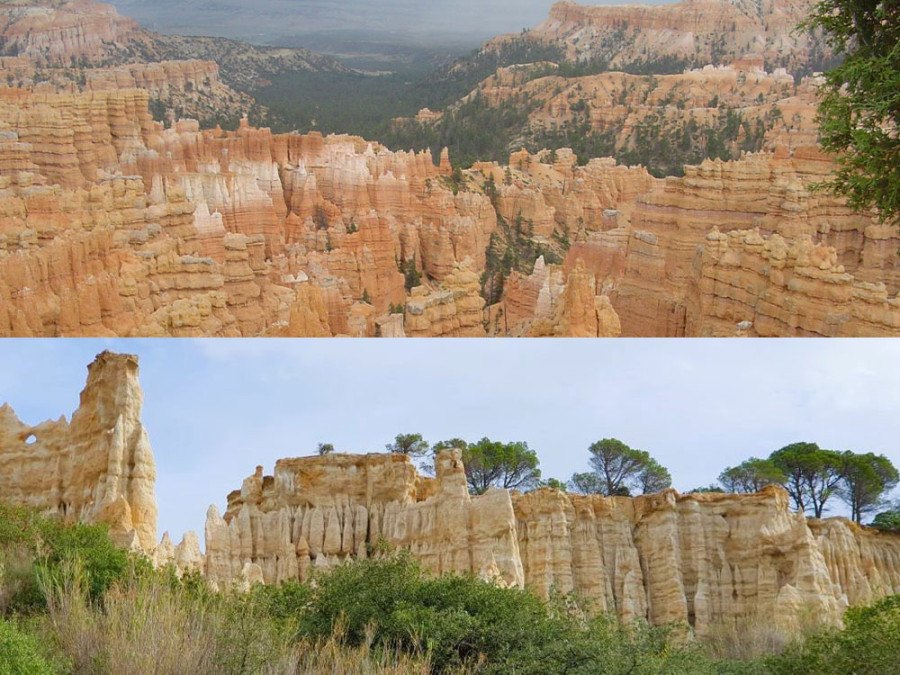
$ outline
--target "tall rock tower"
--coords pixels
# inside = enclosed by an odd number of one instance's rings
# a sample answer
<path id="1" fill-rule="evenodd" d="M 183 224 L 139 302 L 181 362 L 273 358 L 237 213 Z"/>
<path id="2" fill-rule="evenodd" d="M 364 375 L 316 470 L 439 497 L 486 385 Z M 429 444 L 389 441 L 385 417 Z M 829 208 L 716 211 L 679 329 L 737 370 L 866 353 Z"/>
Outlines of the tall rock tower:
<path id="1" fill-rule="evenodd" d="M 119 544 L 151 554 L 157 545 L 157 508 L 154 490 L 156 473 L 155 464 L 147 433 L 141 422 L 143 395 L 138 378 L 137 356 L 104 351 L 88 366 L 88 379 L 80 397 L 80 405 L 68 423 L 64 417 L 31 427 L 21 422 L 7 403 L 0 407 L 0 501 L 25 505 L 58 515 L 69 522 L 108 523 L 112 537 Z"/>

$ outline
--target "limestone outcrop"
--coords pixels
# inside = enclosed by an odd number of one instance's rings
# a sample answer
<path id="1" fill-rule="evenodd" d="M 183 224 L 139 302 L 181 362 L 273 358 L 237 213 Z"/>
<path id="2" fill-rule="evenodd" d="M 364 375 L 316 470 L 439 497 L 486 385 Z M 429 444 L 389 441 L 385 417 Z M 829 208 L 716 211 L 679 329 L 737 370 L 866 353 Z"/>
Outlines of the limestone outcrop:
<path id="1" fill-rule="evenodd" d="M 445 451 L 437 457 L 435 478 L 419 475 L 405 455 L 335 455 L 279 460 L 271 477 L 260 468 L 229 496 L 224 515 L 211 506 L 206 522 L 206 573 L 211 582 L 220 585 L 239 582 L 249 566 L 259 566 L 265 583 L 308 578 L 314 568 L 327 568 L 349 558 L 369 556 L 378 546 L 409 550 L 432 572 L 469 573 L 530 589 L 545 598 L 552 592 L 576 592 L 591 601 L 595 610 L 613 611 L 625 619 L 644 617 L 654 623 L 687 622 L 700 635 L 717 626 L 775 617 L 791 629 L 810 611 L 825 621 L 837 622 L 845 607 L 900 590 L 900 536 L 872 531 L 840 518 L 809 520 L 791 511 L 787 492 L 775 486 L 750 495 L 712 493 L 680 495 L 675 490 L 634 498 L 573 495 L 546 488 L 523 494 L 493 488 L 480 496 L 469 496 L 458 451 Z"/>
<path id="2" fill-rule="evenodd" d="M 147 433 L 141 422 L 143 395 L 138 382 L 138 364 L 135 356 L 102 352 L 89 367 L 87 383 L 81 394 L 80 405 L 68 422 L 64 417 L 32 426 L 21 423 L 8 403 L 0 407 L 0 497 L 6 502 L 25 505 L 59 517 L 68 522 L 107 523 L 114 539 L 121 544 L 150 553 L 156 548 L 157 526 L 157 508 L 154 491 L 156 468 Z"/>

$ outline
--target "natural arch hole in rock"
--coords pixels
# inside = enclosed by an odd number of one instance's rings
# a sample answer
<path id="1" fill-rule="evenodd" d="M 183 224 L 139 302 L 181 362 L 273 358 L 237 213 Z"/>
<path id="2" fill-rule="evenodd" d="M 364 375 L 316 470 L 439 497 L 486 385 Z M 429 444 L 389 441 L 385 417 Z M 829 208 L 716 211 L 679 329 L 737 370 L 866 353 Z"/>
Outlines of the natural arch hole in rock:
<path id="1" fill-rule="evenodd" d="M 37 440 L 35 434 L 31 433 L 25 439 L 25 443 L 29 445 L 33 445 Z"/>

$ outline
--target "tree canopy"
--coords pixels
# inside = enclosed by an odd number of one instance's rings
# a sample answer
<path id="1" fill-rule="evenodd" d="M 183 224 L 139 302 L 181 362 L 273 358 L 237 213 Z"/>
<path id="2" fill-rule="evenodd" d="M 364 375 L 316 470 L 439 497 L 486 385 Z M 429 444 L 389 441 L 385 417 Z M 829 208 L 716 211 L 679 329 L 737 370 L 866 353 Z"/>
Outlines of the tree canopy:
<path id="1" fill-rule="evenodd" d="M 812 510 L 814 517 L 821 518 L 827 501 L 833 496 L 840 481 L 843 462 L 841 455 L 834 451 L 821 449 L 816 443 L 798 442 L 784 447 L 772 453 L 769 458 L 786 476 L 785 486 L 799 511 Z"/>
<path id="2" fill-rule="evenodd" d="M 617 439 L 603 439 L 594 443 L 589 447 L 591 472 L 574 474 L 569 483 L 574 491 L 588 494 L 597 493 L 609 496 L 626 496 L 635 491 L 645 494 L 661 491 L 671 485 L 671 477 L 668 471 L 651 457 L 647 452 L 631 448 Z"/>
<path id="3" fill-rule="evenodd" d="M 386 449 L 392 453 L 404 454 L 413 457 L 421 456 L 428 452 L 429 448 L 428 442 L 424 440 L 421 434 L 417 433 L 413 434 L 398 434 L 395 438 L 394 442 L 386 444 Z"/>
<path id="4" fill-rule="evenodd" d="M 839 452 L 821 448 L 816 443 L 798 442 L 786 446 L 774 452 L 766 459 L 752 457 L 736 466 L 726 468 L 719 476 L 719 482 L 727 491 L 740 493 L 755 492 L 770 484 L 781 485 L 787 490 L 796 508 L 802 512 L 810 511 L 816 518 L 821 518 L 830 499 L 835 495 L 851 508 L 851 517 L 857 522 L 883 505 L 883 497 L 900 482 L 900 475 L 888 458 L 872 453 Z"/>
<path id="5" fill-rule="evenodd" d="M 584 494 L 602 494 L 601 480 L 595 472 L 582 472 L 573 474 L 568 484 L 569 488 L 574 492 Z"/>
<path id="6" fill-rule="evenodd" d="M 875 528 L 886 531 L 900 531 L 900 505 L 895 504 L 891 508 L 876 515 L 871 524 Z"/>
<path id="7" fill-rule="evenodd" d="M 858 454 L 848 451 L 842 454 L 843 463 L 837 494 L 851 509 L 851 518 L 858 523 L 861 522 L 862 517 L 876 510 L 883 502 L 883 495 L 894 488 L 900 478 L 897 470 L 886 457 L 872 453 Z"/>
<path id="8" fill-rule="evenodd" d="M 458 449 L 462 450 L 468 447 L 468 443 L 464 440 L 459 438 L 453 438 L 448 440 L 438 442 L 432 445 L 432 451 L 436 454 L 442 450 L 458 448 Z"/>
<path id="9" fill-rule="evenodd" d="M 726 468 L 719 476 L 719 481 L 728 492 L 741 493 L 752 493 L 757 492 L 768 485 L 784 485 L 786 477 L 782 469 L 775 465 L 771 459 L 761 459 L 752 457 L 736 466 Z"/>
<path id="10" fill-rule="evenodd" d="M 820 0 L 804 27 L 823 30 L 828 45 L 845 58 L 842 63 L 826 73 L 819 104 L 820 141 L 824 149 L 837 155 L 838 168 L 832 180 L 824 185 L 848 197 L 851 207 L 859 209 L 875 207 L 883 221 L 900 222 L 900 88 L 900 3 L 886 0 Z"/>
<path id="11" fill-rule="evenodd" d="M 470 491 L 474 494 L 482 494 L 490 487 L 526 490 L 539 485 L 541 474 L 537 454 L 524 442 L 498 442 L 485 437 L 475 443 L 450 446 L 461 448 L 463 462 Z"/>

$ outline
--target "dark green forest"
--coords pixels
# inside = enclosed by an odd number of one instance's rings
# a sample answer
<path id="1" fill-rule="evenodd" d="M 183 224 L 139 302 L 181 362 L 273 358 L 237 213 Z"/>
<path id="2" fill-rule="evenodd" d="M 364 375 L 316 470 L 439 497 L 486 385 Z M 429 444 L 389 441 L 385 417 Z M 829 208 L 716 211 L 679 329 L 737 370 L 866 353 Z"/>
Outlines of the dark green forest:
<path id="1" fill-rule="evenodd" d="M 430 61 L 423 57 L 422 67 L 410 66 L 391 74 L 371 75 L 354 72 L 322 72 L 300 71 L 271 76 L 270 83 L 251 91 L 261 106 L 250 111 L 251 124 L 270 127 L 276 132 L 350 133 L 377 141 L 394 150 L 431 150 L 436 162 L 442 148 L 448 146 L 453 166 L 467 168 L 477 161 L 507 162 L 509 153 L 523 147 L 533 153 L 543 149 L 572 148 L 582 165 L 592 157 L 613 156 L 622 163 L 645 165 L 655 176 L 682 175 L 684 163 L 698 163 L 706 158 L 732 159 L 742 150 L 759 150 L 766 127 L 744 121 L 738 112 L 722 107 L 716 122 L 702 125 L 692 120 L 676 130 L 662 124 L 661 115 L 642 122 L 628 147 L 615 147 L 618 129 L 591 130 L 586 102 L 574 103 L 575 119 L 554 129 L 529 128 L 528 112 L 541 103 L 525 93 L 497 105 L 488 105 L 478 93 L 463 102 L 458 102 L 501 66 L 542 62 L 527 74 L 528 80 L 550 75 L 572 78 L 606 72 L 609 63 L 603 59 L 575 63 L 567 61 L 559 46 L 535 43 L 521 37 L 494 51 L 478 50 L 436 70 L 429 70 Z M 690 63 L 668 57 L 629 64 L 623 70 L 635 75 L 655 75 L 681 72 Z M 395 118 L 412 118 L 422 108 L 446 112 L 437 123 L 395 122 Z M 238 120 L 216 120 L 226 128 L 234 128 Z M 740 133 L 743 142 L 735 145 Z"/>

